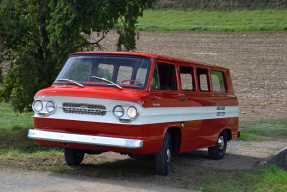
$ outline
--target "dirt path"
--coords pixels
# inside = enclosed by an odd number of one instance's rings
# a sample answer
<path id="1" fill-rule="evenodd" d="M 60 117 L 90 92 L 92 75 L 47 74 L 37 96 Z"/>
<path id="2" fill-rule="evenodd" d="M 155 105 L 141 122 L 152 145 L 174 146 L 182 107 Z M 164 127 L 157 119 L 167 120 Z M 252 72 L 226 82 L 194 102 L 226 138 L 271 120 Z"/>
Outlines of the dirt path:
<path id="1" fill-rule="evenodd" d="M 185 192 L 190 191 L 184 189 L 172 188 L 168 186 L 163 186 L 150 183 L 137 182 L 132 180 L 111 180 L 105 179 L 66 175 L 60 174 L 39 172 L 33 171 L 28 172 L 26 171 L 18 171 L 6 169 L 7 170 L 0 170 L 0 192 L 29 192 L 33 191 L 50 192 L 75 192 L 79 191 L 84 192 L 124 192 L 128 191 L 139 192 L 152 192 L 150 191 L 164 192 L 168 191 L 173 192 Z"/>
<path id="2" fill-rule="evenodd" d="M 207 149 L 198 150 L 180 154 L 180 157 L 187 160 L 190 163 L 205 167 L 226 170 L 236 170 L 253 169 L 258 167 L 259 162 L 263 161 L 266 158 L 283 148 L 287 146 L 287 142 L 267 141 L 261 142 L 257 142 L 243 141 L 237 140 L 228 142 L 228 146 L 226 155 L 225 155 L 224 159 L 217 161 L 210 159 L 207 152 Z"/>
<path id="3" fill-rule="evenodd" d="M 173 164 L 171 172 L 168 177 L 159 176 L 154 174 L 152 168 L 152 163 L 146 167 L 151 172 L 146 175 L 132 179 L 116 178 L 111 178 L 107 179 L 78 176 L 34 171 L 45 167 L 45 162 L 38 162 L 33 161 L 33 165 L 27 165 L 21 168 L 18 163 L 12 161 L 0 164 L 0 191 L 25 191 L 63 192 L 78 191 L 134 191 L 138 192 L 159 191 L 188 191 L 183 188 L 185 185 L 211 177 L 218 176 L 237 170 L 257 168 L 258 163 L 282 148 L 287 146 L 287 142 L 276 142 L 272 141 L 258 142 L 248 142 L 237 140 L 228 143 L 227 154 L 222 160 L 217 161 L 209 158 L 206 149 L 179 154 L 178 158 L 185 162 L 184 165 Z M 94 166 L 98 167 L 105 166 L 97 163 L 98 161 L 105 162 L 121 161 L 125 164 L 129 162 L 129 157 L 115 153 L 109 152 L 100 155 L 88 156 L 84 159 L 83 164 L 81 169 L 85 170 L 87 167 Z M 66 166 L 63 157 L 59 157 L 54 163 L 58 165 Z M 137 162 L 133 169 L 135 169 L 142 164 L 142 160 L 132 160 Z M 123 169 L 119 167 L 115 167 L 114 172 L 123 171 Z M 52 163 L 47 160 L 47 163 Z M 125 170 L 128 172 L 131 170 Z"/>

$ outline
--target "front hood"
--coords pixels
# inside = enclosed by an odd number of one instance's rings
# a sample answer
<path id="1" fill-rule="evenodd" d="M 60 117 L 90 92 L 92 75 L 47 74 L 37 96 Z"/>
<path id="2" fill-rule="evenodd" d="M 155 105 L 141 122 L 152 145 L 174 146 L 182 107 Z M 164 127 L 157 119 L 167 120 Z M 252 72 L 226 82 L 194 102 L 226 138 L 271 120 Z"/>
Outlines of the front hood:
<path id="1" fill-rule="evenodd" d="M 126 101 L 136 103 L 140 105 L 144 105 L 144 104 L 148 99 L 148 95 L 146 91 L 144 90 L 125 88 L 121 90 L 115 87 L 111 87 L 91 86 L 86 86 L 83 88 L 76 85 L 54 85 L 50 87 L 45 89 L 40 90 L 36 93 L 35 97 L 42 96 L 61 96 L 72 97 L 93 98 L 106 99 L 115 100 Z"/>

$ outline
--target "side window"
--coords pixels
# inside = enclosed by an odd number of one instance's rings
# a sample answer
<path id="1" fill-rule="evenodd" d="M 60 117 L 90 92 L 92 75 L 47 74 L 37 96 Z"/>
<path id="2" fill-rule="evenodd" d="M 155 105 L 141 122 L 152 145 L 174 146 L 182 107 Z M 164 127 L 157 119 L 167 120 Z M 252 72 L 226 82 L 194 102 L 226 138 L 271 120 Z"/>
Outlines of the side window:
<path id="1" fill-rule="evenodd" d="M 156 65 L 154 70 L 152 82 L 151 87 L 152 89 L 159 90 L 160 88 L 159 82 L 158 69 L 158 65 Z"/>
<path id="2" fill-rule="evenodd" d="M 136 81 L 140 83 L 143 84 L 145 83 L 146 76 L 148 71 L 148 69 L 144 68 L 140 68 L 137 70 L 135 82 Z"/>
<path id="3" fill-rule="evenodd" d="M 208 92 L 209 90 L 209 84 L 208 71 L 207 69 L 203 69 L 197 68 L 197 77 L 199 85 L 198 86 L 200 91 L 204 92 Z"/>
<path id="4" fill-rule="evenodd" d="M 194 86 L 193 69 L 191 67 L 181 66 L 180 67 L 180 76 L 182 85 L 182 89 L 185 91 L 190 91 L 194 90 Z"/>
<path id="5" fill-rule="evenodd" d="M 152 84 L 152 89 L 163 90 L 177 90 L 177 83 L 176 78 L 175 69 L 174 65 L 168 64 L 157 63 L 154 72 Z"/>
<path id="6" fill-rule="evenodd" d="M 117 82 L 115 83 L 120 83 L 129 84 L 132 82 L 130 81 L 124 81 L 127 80 L 131 80 L 133 69 L 132 67 L 126 66 L 120 66 L 119 68 Z"/>
<path id="7" fill-rule="evenodd" d="M 228 90 L 226 90 L 225 78 L 223 72 L 217 71 L 211 71 L 211 75 L 212 83 L 213 91 L 215 92 L 219 92 L 224 93 Z"/>

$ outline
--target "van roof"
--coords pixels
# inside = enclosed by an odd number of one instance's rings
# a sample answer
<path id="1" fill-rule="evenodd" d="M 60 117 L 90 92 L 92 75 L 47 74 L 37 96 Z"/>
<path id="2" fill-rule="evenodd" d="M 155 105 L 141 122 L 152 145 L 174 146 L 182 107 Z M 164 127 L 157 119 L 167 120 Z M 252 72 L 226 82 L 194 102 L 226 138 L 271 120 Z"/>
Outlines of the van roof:
<path id="1" fill-rule="evenodd" d="M 84 52 L 78 52 L 70 54 L 69 56 L 75 55 L 92 54 L 117 55 L 122 55 L 137 56 L 141 56 L 150 58 L 163 60 L 170 61 L 185 63 L 190 63 L 203 66 L 214 67 L 224 69 L 228 69 L 220 66 L 194 61 L 172 57 L 160 55 L 152 54 L 148 53 L 136 52 L 128 52 L 110 51 L 86 51 Z"/>

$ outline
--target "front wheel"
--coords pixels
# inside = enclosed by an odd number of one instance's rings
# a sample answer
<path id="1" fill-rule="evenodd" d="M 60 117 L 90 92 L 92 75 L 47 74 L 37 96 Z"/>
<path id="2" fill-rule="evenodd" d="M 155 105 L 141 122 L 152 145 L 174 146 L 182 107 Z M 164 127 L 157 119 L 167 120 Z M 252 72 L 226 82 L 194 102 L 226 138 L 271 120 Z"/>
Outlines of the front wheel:
<path id="1" fill-rule="evenodd" d="M 211 147 L 208 148 L 208 152 L 210 157 L 213 159 L 218 160 L 223 158 L 225 154 L 227 146 L 227 135 L 226 131 L 223 130 L 220 135 L 215 146 Z"/>
<path id="2" fill-rule="evenodd" d="M 78 149 L 66 148 L 65 147 L 64 152 L 65 160 L 67 164 L 67 165 L 71 166 L 75 166 L 80 165 L 83 160 L 84 156 L 85 153 Z"/>
<path id="3" fill-rule="evenodd" d="M 155 171 L 157 174 L 165 176 L 169 174 L 171 164 L 172 154 L 172 141 L 171 136 L 169 132 L 166 132 L 166 134 L 164 138 L 162 146 L 160 150 L 155 156 Z"/>

